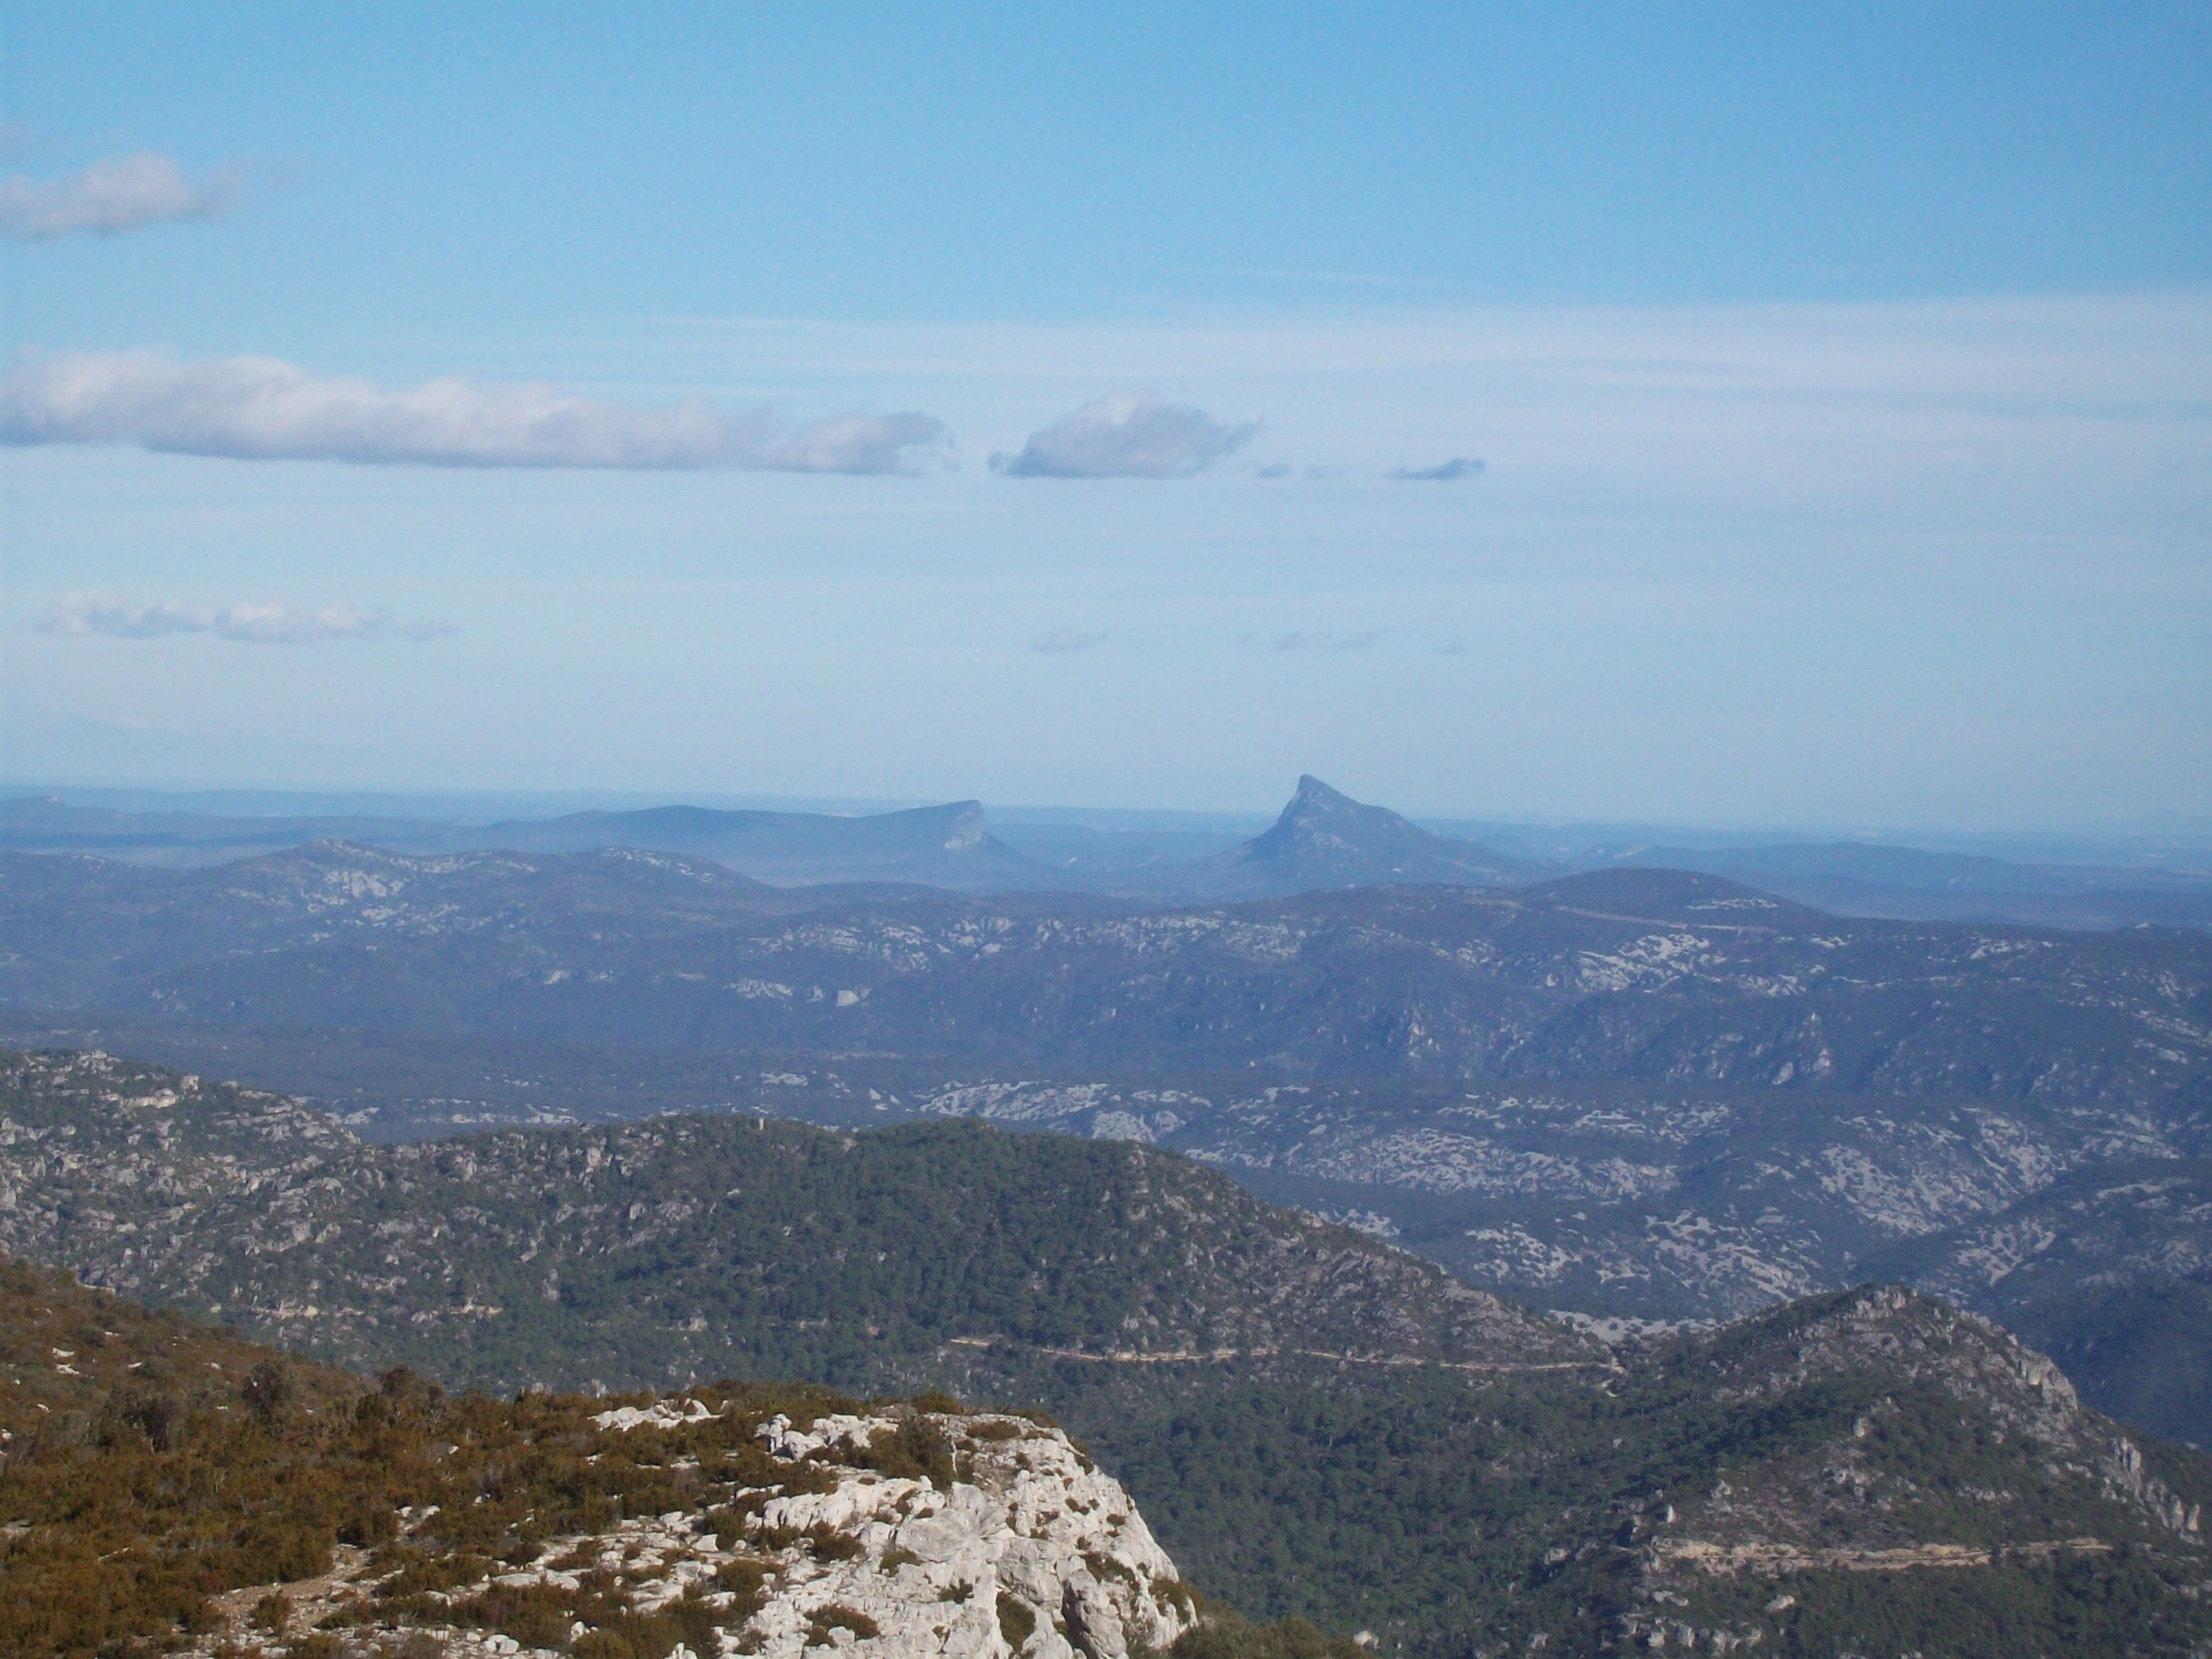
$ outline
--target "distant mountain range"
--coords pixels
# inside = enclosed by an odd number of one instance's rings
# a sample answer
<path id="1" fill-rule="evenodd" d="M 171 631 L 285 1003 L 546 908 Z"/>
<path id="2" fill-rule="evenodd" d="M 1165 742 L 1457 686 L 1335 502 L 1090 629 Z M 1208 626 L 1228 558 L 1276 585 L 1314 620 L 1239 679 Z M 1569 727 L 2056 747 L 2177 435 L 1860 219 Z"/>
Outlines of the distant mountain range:
<path id="1" fill-rule="evenodd" d="M 1854 1279 L 1896 1246 L 2005 1218 L 2060 1183 L 2125 1161 L 2212 1157 L 2212 938 L 2169 929 L 2100 933 L 1836 918 L 1707 875 L 1623 867 L 1513 889 L 1384 885 L 1179 908 L 1078 895 L 962 896 L 912 884 L 773 887 L 694 855 L 628 849 L 404 854 L 325 842 L 214 868 L 166 870 L 82 857 L 0 854 L 0 1001 L 33 1041 L 116 1042 L 312 1092 L 395 1138 L 494 1122 L 611 1120 L 697 1105 L 854 1124 L 951 1115 L 1177 1147 L 1260 1191 L 1396 1239 L 1474 1281 L 1607 1320 L 1715 1318 Z M 2049 1254 L 2054 1288 L 2006 1312 L 2062 1352 L 2094 1339 L 2104 1358 L 2081 1367 L 2094 1395 L 2177 1435 L 2212 1443 L 2202 1394 L 2157 1404 L 2155 1322 L 2187 1308 L 2196 1270 L 2173 1249 L 2146 1258 L 2142 1340 L 2130 1346 L 2096 1323 L 2095 1253 Z M 1893 1269 L 1993 1312 L 2007 1291 L 1948 1276 L 1933 1257 Z M 2062 1238 L 2089 1224 L 2054 1210 L 2045 1223 Z M 1304 813 L 1273 845 L 1299 859 Z"/>
<path id="2" fill-rule="evenodd" d="M 861 817 L 708 809 L 677 805 L 622 812 L 585 812 L 538 822 L 507 822 L 448 835 L 452 849 L 498 849 L 564 854 L 613 847 L 684 854 L 713 860 L 759 880 L 786 885 L 856 882 L 904 882 L 965 890 L 1017 889 L 1037 884 L 1041 869 L 988 832 L 981 802 L 970 801 Z"/>
<path id="3" fill-rule="evenodd" d="M 438 830 L 440 837 L 544 844 L 404 852 L 323 841 L 185 868 L 75 854 L 0 852 L 0 1015 L 24 1041 L 102 1043 L 313 1094 L 380 1139 L 497 1124 L 607 1121 L 689 1108 L 760 1110 L 844 1126 L 951 1115 L 1172 1147 L 1214 1164 L 1255 1191 L 1393 1239 L 1477 1284 L 1614 1323 L 1724 1318 L 1881 1270 L 2019 1325 L 2068 1360 L 2097 1402 L 2169 1433 L 2212 1444 L 2212 1393 L 2176 1355 L 2212 1328 L 2190 1204 L 2170 1237 L 2110 1170 L 2212 1157 L 2212 934 L 2174 927 L 2108 931 L 1838 916 L 1722 876 L 1648 866 L 1676 852 L 1616 848 L 1604 869 L 1531 881 L 1541 867 L 1426 830 L 1306 779 L 1272 828 L 1195 857 L 1101 859 L 1059 890 L 971 804 L 860 817 L 661 809 Z M 2001 897 L 2018 867 L 1941 854 L 1835 847 L 1733 850 L 1765 884 L 1928 881 L 1931 904 Z M 23 835 L 153 836 L 144 821 L 88 823 L 33 803 L 14 819 Z M 2045 1241 L 2002 1273 L 1978 1230 Z"/>
<path id="4" fill-rule="evenodd" d="M 148 864 L 193 866 L 226 862 L 257 853 L 336 840 L 417 854 L 492 850 L 562 854 L 617 848 L 684 854 L 714 860 L 759 880 L 788 885 L 852 882 L 907 882 L 963 890 L 1024 887 L 1042 879 L 1039 869 L 987 832 L 981 803 L 971 801 L 867 816 L 720 810 L 677 805 L 625 811 L 585 811 L 548 819 L 514 820 L 478 826 L 352 817 L 246 818 L 126 813 L 40 799 L 0 801 L 0 846 L 27 851 L 77 852 Z"/>
<path id="5" fill-rule="evenodd" d="M 1657 843 L 1585 843 L 1567 856 L 1529 857 L 1423 828 L 1386 809 L 1358 802 L 1306 775 L 1272 828 L 1240 843 L 1193 829 L 1145 832 L 1023 819 L 994 830 L 988 811 L 975 800 L 871 815 L 721 810 L 681 805 L 471 824 L 361 817 L 255 817 L 118 811 L 33 797 L 0 801 L 0 848 L 80 853 L 161 866 L 212 865 L 318 841 L 338 840 L 413 854 L 488 850 L 573 854 L 613 847 L 696 855 L 776 885 L 909 882 L 963 893 L 1079 892 L 1173 905 L 1392 884 L 1505 887 L 1595 868 L 1673 868 L 1715 874 L 1835 913 L 1912 920 L 1966 920 L 2105 929 L 2143 924 L 2212 928 L 2212 870 L 2020 864 L 1993 858 L 1858 842 L 1713 847 Z"/>

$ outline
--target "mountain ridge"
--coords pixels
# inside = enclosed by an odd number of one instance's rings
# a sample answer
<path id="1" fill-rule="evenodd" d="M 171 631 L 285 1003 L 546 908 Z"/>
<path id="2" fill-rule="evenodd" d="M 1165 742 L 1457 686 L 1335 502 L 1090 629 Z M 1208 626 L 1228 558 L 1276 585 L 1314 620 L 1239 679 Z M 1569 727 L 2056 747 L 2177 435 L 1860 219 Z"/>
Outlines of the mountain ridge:
<path id="1" fill-rule="evenodd" d="M 257 1026 L 407 1028 L 684 1048 L 963 1054 L 1022 1066 L 1245 1069 L 1335 1076 L 1607 1076 L 2004 1099 L 2022 1094 L 2151 1106 L 2212 1076 L 2212 939 L 1837 919 L 1693 872 L 1614 871 L 1516 889 L 1370 887 L 1171 910 L 1025 894 L 993 899 L 884 889 L 759 890 L 705 860 L 617 848 L 594 854 L 325 857 L 307 898 L 288 854 L 208 871 L 171 872 L 18 854 L 0 858 L 0 1002 Z M 420 901 L 387 890 L 392 869 L 416 871 Z"/>
<path id="2" fill-rule="evenodd" d="M 1145 815 L 988 811 L 975 801 L 855 814 L 709 807 L 678 803 L 478 823 L 332 813 L 224 817 L 204 801 L 169 811 L 74 805 L 56 796 L 0 798 L 0 848 L 33 852 L 76 852 L 173 866 L 207 866 L 318 840 L 343 840 L 418 854 L 460 850 L 586 851 L 610 844 L 707 856 L 779 884 L 892 881 L 978 894 L 1032 890 L 1181 904 L 1411 879 L 1485 886 L 1522 884 L 1578 870 L 1669 866 L 1719 875 L 1836 914 L 1915 921 L 1948 920 L 2106 930 L 2144 925 L 2212 928 L 2212 873 L 2185 848 L 2151 863 L 2036 862 L 1870 842 L 1731 838 L 1721 845 L 1611 837 L 1458 823 L 1418 824 L 1392 811 L 1352 801 L 1306 774 L 1272 827 L 1239 842 L 1226 830 L 1185 821 L 1146 831 L 1120 820 Z M 1511 854 L 1480 839 L 1488 828 L 1523 846 Z"/>
<path id="3" fill-rule="evenodd" d="M 981 802 L 969 800 L 880 814 L 851 817 L 674 805 L 615 812 L 587 811 L 548 820 L 505 822 L 453 834 L 453 843 L 475 848 L 578 853 L 612 845 L 708 857 L 753 878 L 789 886 L 858 881 L 911 882 L 957 891 L 1035 884 L 1048 873 L 988 832 Z"/>
<path id="4" fill-rule="evenodd" d="M 596 1321 L 592 1363 L 658 1364 L 697 1375 L 818 1373 L 821 1381 L 862 1388 L 927 1378 L 945 1353 L 988 1372 L 1000 1346 L 1059 1358 L 1291 1352 L 1462 1364 L 1602 1363 L 1593 1345 L 1362 1235 L 1267 1206 L 1212 1172 L 1132 1144 L 1005 1135 L 964 1121 L 847 1135 L 763 1118 L 668 1118 L 579 1132 L 526 1132 L 379 1149 L 291 1100 L 95 1055 L 0 1055 L 0 1098 L 6 1109 L 0 1251 L 66 1263 L 121 1293 L 185 1302 L 359 1369 L 370 1357 L 464 1368 L 506 1390 L 532 1382 L 504 1332 L 538 1307 Z M 802 1334 L 826 1311 L 809 1266 L 823 1252 L 849 1263 L 841 1312 L 819 1340 Z M 624 1263 L 665 1257 L 685 1265 L 645 1306 L 623 1287 Z M 439 1314 L 384 1336 L 394 1285 L 428 1286 Z M 708 1317 L 720 1333 L 775 1327 L 796 1347 L 706 1346 Z M 944 1242 L 937 1256 L 907 1260 L 886 1241 L 924 1231 L 923 1210 Z M 310 1256 L 295 1249 L 299 1225 L 350 1242 Z M 438 1218 L 441 1205 L 471 1216 L 465 1250 Z M 399 1195 L 422 1225 L 387 1218 Z M 551 1190 L 568 1194 L 555 1216 L 539 1200 Z"/>
<path id="5" fill-rule="evenodd" d="M 609 1420 L 702 1424 L 685 1353 L 779 1352 L 799 1376 L 907 1346 L 883 1316 L 972 1305 L 976 1322 L 935 1332 L 1123 1333 L 1132 1304 L 1097 1304 L 1060 1253 L 1103 1245 L 1122 1275 L 1121 1244 L 1157 1226 L 1179 1300 L 1156 1304 L 1137 1363 L 1103 1363 L 1099 1341 L 1000 1359 L 999 1348 L 944 1342 L 936 1375 L 1053 1404 L 1094 1446 L 1181 1564 L 1267 1614 L 1301 1612 L 1410 1655 L 1600 1654 L 1632 1644 L 1826 1653 L 1875 1638 L 1958 1655 L 2185 1653 L 2212 1637 L 2203 1518 L 2212 1462 L 2126 1432 L 2083 1408 L 2057 1368 L 1990 1323 L 1892 1285 L 1812 1297 L 1718 1330 L 1605 1351 L 1558 1327 L 1484 1324 L 1489 1370 L 1204 1346 L 1257 1317 L 1278 1331 L 1375 1305 L 1370 1280 L 1270 1270 L 1187 1248 L 1242 1200 L 1201 1172 L 1144 1189 L 1128 1233 L 1080 1194 L 1035 1174 L 1077 1164 L 1166 1172 L 1157 1155 L 981 1132 L 854 1134 L 671 1118 L 615 1132 L 492 1136 L 368 1158 L 336 1125 L 290 1103 L 101 1055 L 22 1056 L 0 1093 L 0 1218 L 190 1302 L 232 1284 L 223 1312 L 329 1351 L 328 1316 L 366 1293 L 384 1302 L 349 1330 L 362 1356 L 431 1358 L 440 1375 L 674 1387 L 679 1403 L 608 1410 Z M 1023 1177 L 993 1190 L 1036 1196 L 997 1279 L 1017 1300 L 993 1307 L 961 1279 L 896 1279 L 841 1308 L 836 1293 L 877 1273 L 890 1222 L 905 1248 L 984 1224 L 994 1202 L 953 1176 L 982 1153 L 1014 1156 Z M 735 1199 L 712 1146 L 734 1140 L 767 1148 L 766 1202 L 733 1261 L 699 1249 Z M 1319 1223 L 1291 1217 L 1247 1234 L 1310 1263 L 1312 1243 L 1368 1263 L 1398 1259 Z M 779 1236 L 794 1267 L 768 1304 L 704 1302 L 701 1286 L 740 1281 Z M 573 1407 L 473 1395 L 472 1412 L 536 1412 L 562 1425 Z M 59 1362 L 21 1346 L 0 1356 L 45 1388 Z M 590 1334 L 613 1318 L 665 1340 L 605 1346 Z M 531 1340 L 501 1351 L 474 1334 L 504 1322 Z M 848 1350 L 818 1334 L 822 1319 L 867 1338 Z M 1432 1270 L 1407 1266 L 1404 1286 L 1438 1285 Z M 1365 1357 L 1416 1358 L 1394 1339 Z M 1250 1304 L 1221 1324 L 1220 1295 Z M 1471 1291 L 1449 1305 L 1499 1308 Z"/>

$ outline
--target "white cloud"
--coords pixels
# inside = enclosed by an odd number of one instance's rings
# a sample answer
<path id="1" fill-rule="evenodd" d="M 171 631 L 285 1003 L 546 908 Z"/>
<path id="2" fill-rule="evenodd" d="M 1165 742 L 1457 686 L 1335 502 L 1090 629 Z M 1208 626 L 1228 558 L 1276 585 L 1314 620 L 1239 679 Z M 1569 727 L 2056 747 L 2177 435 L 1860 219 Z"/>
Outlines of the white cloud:
<path id="1" fill-rule="evenodd" d="M 1031 648 L 1038 653 L 1048 654 L 1070 654 L 1083 652 L 1103 641 L 1107 636 L 1106 632 L 1088 630 L 1070 627 L 1059 627 L 1041 635 L 1031 642 Z"/>
<path id="2" fill-rule="evenodd" d="M 369 464 L 671 470 L 731 469 L 872 474 L 890 473 L 945 436 L 942 422 L 921 412 L 843 416 L 791 428 L 768 408 L 729 411 L 701 397 L 653 409 L 570 395 L 543 382 L 486 386 L 453 376 L 391 392 L 355 378 L 317 378 L 283 360 L 248 357 L 181 361 L 156 351 L 60 355 L 23 361 L 0 379 L 0 445 L 128 444 L 161 452 L 241 459 L 318 459 Z"/>
<path id="3" fill-rule="evenodd" d="M 1485 464 L 1480 459 L 1469 457 L 1455 457 L 1440 464 L 1423 468 L 1399 467 L 1388 475 L 1392 478 L 1405 481 L 1454 482 L 1480 474 L 1485 469 Z"/>
<path id="4" fill-rule="evenodd" d="M 1383 636 L 1385 629 L 1370 629 L 1355 633 L 1331 633 L 1294 630 L 1264 641 L 1270 648 L 1279 652 L 1318 651 L 1360 651 L 1370 648 Z M 1249 646 L 1262 642 L 1257 635 L 1245 635 L 1243 642 Z"/>
<path id="5" fill-rule="evenodd" d="M 272 600 L 216 606 L 175 599 L 142 604 L 112 592 L 81 592 L 65 595 L 51 607 L 39 624 L 40 632 L 64 635 L 144 639 L 174 634 L 207 634 L 228 640 L 264 644 L 304 644 L 327 641 L 400 639 L 419 642 L 459 631 L 453 624 L 425 620 L 399 623 L 386 610 L 366 611 L 342 604 L 314 610 Z"/>
<path id="6" fill-rule="evenodd" d="M 174 160 L 151 151 L 101 160 L 72 178 L 41 181 L 18 175 L 0 182 L 0 232 L 24 240 L 49 240 L 76 234 L 114 234 L 161 222 L 213 219 L 226 209 L 237 193 L 236 175 L 220 173 L 190 182 Z"/>
<path id="7" fill-rule="evenodd" d="M 1230 428 L 1194 406 L 1170 404 L 1150 393 L 1120 393 L 1089 403 L 1031 434 L 1018 454 L 994 453 L 990 463 L 995 470 L 1012 477 L 1187 477 L 1239 447 L 1257 431 L 1256 423 Z"/>

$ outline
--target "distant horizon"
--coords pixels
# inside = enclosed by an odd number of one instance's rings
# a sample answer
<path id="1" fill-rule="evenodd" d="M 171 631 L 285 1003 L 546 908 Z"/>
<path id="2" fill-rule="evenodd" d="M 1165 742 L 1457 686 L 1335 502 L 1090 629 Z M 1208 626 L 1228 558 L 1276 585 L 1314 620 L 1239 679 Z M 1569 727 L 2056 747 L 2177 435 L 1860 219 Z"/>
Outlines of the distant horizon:
<path id="1" fill-rule="evenodd" d="M 1054 823 L 1131 834 L 1177 830 L 1247 837 L 1273 823 L 1293 793 L 1293 778 L 1272 806 L 1214 808 L 1009 800 L 953 793 L 929 797 L 811 795 L 775 792 L 564 787 L 469 790 L 204 781 L 86 781 L 0 779 L 0 802 L 54 798 L 69 804 L 118 811 L 259 818 L 348 817 L 470 823 L 536 821 L 587 811 L 623 812 L 684 805 L 712 810 L 860 817 L 976 802 L 1000 823 L 1042 827 Z M 1395 801 L 1341 791 L 1365 805 L 1383 807 L 1431 831 L 1478 840 L 1482 831 L 1557 835 L 1589 844 L 1650 842 L 1749 844 L 1766 836 L 1778 844 L 1859 843 L 2063 863 L 2065 852 L 2121 855 L 2185 852 L 2212 859 L 2212 824 L 1991 826 L 1708 820 L 1412 810 Z"/>

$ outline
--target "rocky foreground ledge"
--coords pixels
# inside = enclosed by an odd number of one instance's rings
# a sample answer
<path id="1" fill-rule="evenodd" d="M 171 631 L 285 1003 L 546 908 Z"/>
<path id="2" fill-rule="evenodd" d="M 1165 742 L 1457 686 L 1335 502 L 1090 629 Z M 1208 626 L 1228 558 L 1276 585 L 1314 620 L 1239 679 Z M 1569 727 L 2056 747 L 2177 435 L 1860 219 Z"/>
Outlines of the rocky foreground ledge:
<path id="1" fill-rule="evenodd" d="M 276 1352 L 168 1311 L 137 1307 L 55 1273 L 0 1261 L 0 1652 L 70 1659 L 452 1659 L 489 1655 L 579 1659 L 1139 1659 L 1189 1649 L 1230 1626 L 1200 1607 L 1121 1486 L 1045 1416 L 966 1407 L 945 1395 L 860 1401 L 808 1385 L 726 1382 L 622 1395 L 452 1393 L 400 1366 L 371 1380 Z M 1358 1650 L 1302 1626 L 1297 1651 L 1242 1659 L 1358 1659 Z"/>
<path id="2" fill-rule="evenodd" d="M 879 1659 L 1116 1659 L 1169 1647 L 1196 1622 L 1196 1601 L 1122 1489 L 1060 1431 L 1011 1413 L 928 1412 L 901 1406 L 878 1414 L 772 1415 L 752 1431 L 778 1480 L 724 1489 L 715 1507 L 623 1517 L 599 1528 L 552 1533 L 490 1560 L 434 1546 L 439 1505 L 400 1510 L 393 1539 L 377 1550 L 340 1548 L 335 1570 L 311 1580 L 242 1588 L 223 1598 L 221 1625 L 194 1644 L 198 1654 L 298 1653 L 302 1645 L 397 1656 L 576 1656 L 578 1659 L 720 1659 L 727 1654 L 795 1659 L 814 1648 Z M 648 1457 L 727 1433 L 737 1403 L 689 1395 L 600 1412 L 588 1420 L 595 1436 Z M 678 1450 L 672 1467 L 698 1469 L 698 1452 Z"/>

